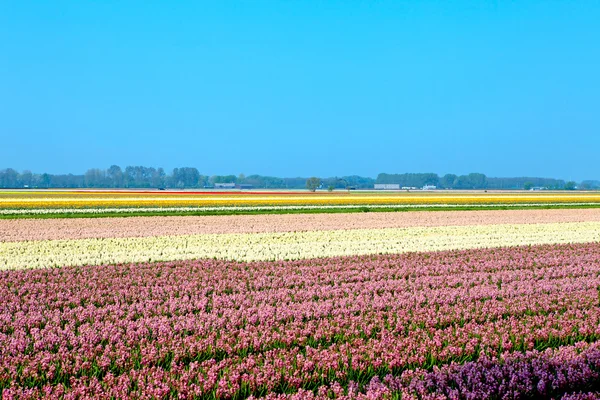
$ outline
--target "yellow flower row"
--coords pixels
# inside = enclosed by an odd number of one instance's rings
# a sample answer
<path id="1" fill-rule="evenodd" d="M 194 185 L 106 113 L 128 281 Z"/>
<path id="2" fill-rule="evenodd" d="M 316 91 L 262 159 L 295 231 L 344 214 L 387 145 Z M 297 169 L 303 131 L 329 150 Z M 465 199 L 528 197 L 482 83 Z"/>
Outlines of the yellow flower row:
<path id="1" fill-rule="evenodd" d="M 205 207 L 234 206 L 238 207 L 273 206 L 364 205 L 399 205 L 437 204 L 470 205 L 493 204 L 525 204 L 600 203 L 600 194 L 584 193 L 507 194 L 503 193 L 459 194 L 452 193 L 418 194 L 401 193 L 397 194 L 382 193 L 322 194 L 266 194 L 169 194 L 159 195 L 151 193 L 117 193 L 113 192 L 99 193 L 52 192 L 14 193 L 0 195 L 0 209 L 89 208 L 130 207 Z"/>
<path id="2" fill-rule="evenodd" d="M 450 226 L 295 232 L 273 233 L 209 234 L 124 238 L 25 241 L 0 243 L 0 270 L 9 269 L 39 268 L 74 265 L 97 265 L 111 263 L 160 261 L 205 258 L 213 258 L 244 261 L 300 259 L 368 254 L 399 253 L 523 245 L 594 242 L 600 241 L 600 222 L 577 222 L 573 223 L 478 225 L 474 226 Z"/>

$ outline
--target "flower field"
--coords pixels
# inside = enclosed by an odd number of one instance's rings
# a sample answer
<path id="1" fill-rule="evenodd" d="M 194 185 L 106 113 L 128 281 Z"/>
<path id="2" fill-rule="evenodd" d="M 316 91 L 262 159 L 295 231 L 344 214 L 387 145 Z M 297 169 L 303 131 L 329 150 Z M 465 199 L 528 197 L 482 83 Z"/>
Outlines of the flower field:
<path id="1" fill-rule="evenodd" d="M 463 208 L 558 207 L 600 207 L 600 195 L 593 193 L 483 193 L 456 193 L 398 192 L 394 193 L 354 192 L 343 193 L 271 192 L 146 192 L 124 191 L 54 191 L 20 191 L 18 192 L 0 192 L 0 215 L 4 217 L 30 215 L 39 216 L 59 214 L 105 214 L 158 213 L 166 214 L 247 212 L 252 213 L 270 212 L 274 213 L 315 210 L 331 210 L 348 211 L 367 208 L 378 210 L 395 209 Z"/>
<path id="2" fill-rule="evenodd" d="M 600 399 L 600 208 L 585 208 L 378 212 L 370 213 L 169 216 L 30 219 L 0 219 L 0 397 L 4 399 L 189 399 L 476 399 L 501 398 Z M 33 207 L 7 208 L 12 193 L 0 194 L 0 209 L 7 212 L 58 211 L 47 204 L 53 199 L 68 211 L 118 209 L 169 209 L 167 201 L 183 207 L 360 207 L 373 201 L 404 201 L 418 207 L 452 201 L 443 194 L 431 194 L 431 204 L 409 194 L 316 194 L 226 194 L 223 206 L 200 202 L 217 199 L 204 194 L 166 195 L 167 203 L 157 202 L 157 193 L 125 193 L 27 192 Z M 592 195 L 566 195 L 552 200 L 536 195 L 456 194 L 452 197 L 472 204 L 521 204 L 533 196 L 537 204 L 595 203 Z M 248 198 L 262 201 L 266 198 L 306 202 L 250 205 Z M 123 204 L 115 205 L 113 198 L 123 198 Z M 93 203 L 92 196 L 107 203 Z M 239 205 L 228 203 L 234 197 Z"/>
<path id="3" fill-rule="evenodd" d="M 488 398 L 492 396 L 511 398 L 592 398 L 600 388 L 600 348 L 597 343 L 600 333 L 599 287 L 600 245 L 596 243 L 350 257 L 289 261 L 240 263 L 214 260 L 127 264 L 2 272 L 0 327 L 0 384 L 3 398 L 244 398 L 248 397 L 287 398 Z"/>
<path id="4" fill-rule="evenodd" d="M 536 210 L 511 210 L 488 210 L 453 212 L 444 211 L 434 212 L 391 212 L 350 214 L 346 213 L 330 214 L 281 214 L 206 216 L 163 216 L 128 218 L 80 218 L 53 220 L 49 219 L 0 219 L 0 242 L 9 241 L 98 238 L 135 237 L 146 237 L 172 235 L 287 232 L 421 227 L 548 223 L 600 222 L 600 209 L 558 209 Z"/>
<path id="5" fill-rule="evenodd" d="M 181 260 L 200 258 L 212 258 L 241 261 L 287 260 L 370 254 L 382 254 L 525 245 L 555 243 L 580 243 L 600 241 L 600 222 L 583 222 L 578 223 L 544 224 L 521 224 L 398 228 L 240 234 L 212 234 L 119 238 L 27 241 L 0 243 L 0 269 L 13 269 L 89 265 L 132 262 Z"/>

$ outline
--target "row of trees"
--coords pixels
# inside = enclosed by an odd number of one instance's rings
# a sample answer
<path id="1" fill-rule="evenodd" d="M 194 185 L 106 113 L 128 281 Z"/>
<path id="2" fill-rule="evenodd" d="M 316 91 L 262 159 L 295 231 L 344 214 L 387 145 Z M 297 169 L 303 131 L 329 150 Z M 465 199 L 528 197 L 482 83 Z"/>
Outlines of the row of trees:
<path id="1" fill-rule="evenodd" d="M 20 173 L 12 168 L 0 170 L 0 188 L 149 188 L 201 188 L 213 186 L 217 183 L 233 183 L 250 185 L 257 188 L 285 188 L 300 189 L 305 187 L 306 177 L 287 178 L 256 175 L 247 176 L 243 174 L 237 175 L 217 175 L 209 176 L 201 174 L 197 168 L 189 167 L 176 168 L 168 175 L 163 168 L 158 168 L 139 166 L 128 166 L 124 169 L 113 164 L 107 170 L 94 168 L 86 171 L 83 175 L 63 174 L 35 174 L 27 170 Z"/>
<path id="2" fill-rule="evenodd" d="M 454 189 L 477 189 L 488 188 L 488 179 L 485 174 L 477 173 L 473 173 L 466 175 L 447 174 L 441 177 L 434 173 L 416 173 L 394 174 L 387 174 L 383 173 L 378 175 L 375 183 L 388 184 L 398 184 L 402 187 L 422 187 L 426 185 L 432 185 L 439 188 Z"/>
<path id="3" fill-rule="evenodd" d="M 169 174 L 162 168 L 138 166 L 128 166 L 123 169 L 115 164 L 106 169 L 90 169 L 82 175 L 66 174 L 37 174 L 27 170 L 19 172 L 11 168 L 0 170 L 0 188 L 181 188 L 201 188 L 213 186 L 217 183 L 232 183 L 250 185 L 255 188 L 296 189 L 307 188 L 307 178 L 303 177 L 286 178 L 257 175 L 216 175 L 210 176 L 201 174 L 197 168 L 189 167 L 176 168 Z M 466 175 L 447 174 L 442 176 L 432 173 L 416 173 L 392 174 L 380 173 L 376 179 L 354 175 L 337 177 L 316 178 L 310 182 L 310 190 L 314 188 L 317 181 L 316 188 L 341 189 L 347 188 L 372 189 L 375 183 L 389 183 L 412 187 L 421 187 L 427 185 L 433 185 L 443 189 L 528 189 L 534 187 L 541 187 L 549 189 L 600 189 L 600 181 L 584 181 L 579 184 L 556 179 L 528 177 L 504 178 L 492 178 L 480 173 L 473 173 Z"/>
<path id="4" fill-rule="evenodd" d="M 463 175 L 447 174 L 441 177 L 434 173 L 382 174 L 377 175 L 376 183 L 384 184 L 388 183 L 399 184 L 400 186 L 417 187 L 422 187 L 426 185 L 433 185 L 443 189 L 523 189 L 528 190 L 535 187 L 558 190 L 572 190 L 578 187 L 589 189 L 600 188 L 600 182 L 596 181 L 585 181 L 580 185 L 572 181 L 566 182 L 564 180 L 548 178 L 524 177 L 499 178 L 489 177 L 481 173 L 471 173 L 467 175 Z"/>

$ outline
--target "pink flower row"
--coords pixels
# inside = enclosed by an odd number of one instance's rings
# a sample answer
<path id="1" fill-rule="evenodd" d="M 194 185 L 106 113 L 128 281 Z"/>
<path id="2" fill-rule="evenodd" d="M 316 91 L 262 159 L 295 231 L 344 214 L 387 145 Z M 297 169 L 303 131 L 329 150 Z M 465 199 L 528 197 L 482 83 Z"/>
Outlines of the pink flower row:
<path id="1" fill-rule="evenodd" d="M 442 226 L 576 222 L 600 221 L 600 209 L 551 209 L 547 210 L 488 210 L 470 211 L 402 212 L 307 214 L 237 215 L 211 216 L 162 216 L 127 218 L 66 218 L 58 220 L 54 219 L 0 219 L 0 242 L 9 242 L 29 240 L 46 240 L 125 237 L 144 237 L 174 235 L 275 232 L 313 231 L 349 229 L 367 229 Z"/>
<path id="2" fill-rule="evenodd" d="M 279 392 L 333 390 L 339 385 L 344 393 L 373 393 L 378 378 L 407 376 L 407 371 L 444 366 L 452 362 L 476 362 L 484 354 L 494 359 L 504 354 L 569 346 L 577 342 L 595 342 L 600 336 L 599 286 L 600 244 L 582 244 L 416 254 L 352 257 L 282 262 L 239 263 L 213 260 L 1 272 L 0 277 L 0 388 L 4 397 L 16 393 L 42 398 L 79 395 L 148 398 L 170 395 L 235 398 Z M 411 386 L 404 380 L 401 387 Z"/>

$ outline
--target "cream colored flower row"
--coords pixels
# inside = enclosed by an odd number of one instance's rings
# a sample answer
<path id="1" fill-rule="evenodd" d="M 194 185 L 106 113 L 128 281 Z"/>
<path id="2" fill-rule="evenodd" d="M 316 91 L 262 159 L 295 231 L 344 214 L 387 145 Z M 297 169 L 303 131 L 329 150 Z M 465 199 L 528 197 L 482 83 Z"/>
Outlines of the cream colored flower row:
<path id="1" fill-rule="evenodd" d="M 576 202 L 572 203 L 509 203 L 487 204 L 395 204 L 359 204 L 321 205 L 296 205 L 274 206 L 228 206 L 170 207 L 117 207 L 105 208 L 101 207 L 89 208 L 51 208 L 29 209 L 0 209 L 0 215 L 34 215 L 57 214 L 95 214 L 116 213 L 121 214 L 150 212 L 157 213 L 215 212 L 222 211 L 270 211 L 348 209 L 358 209 L 368 207 L 380 209 L 399 209 L 456 208 L 502 208 L 513 207 L 517 208 L 528 207 L 545 207 L 564 206 L 573 207 L 598 206 L 600 203 L 586 202 Z"/>
<path id="2" fill-rule="evenodd" d="M 103 218 L 66 218 L 36 219 L 32 218 L 0 219 L 0 242 L 16 242 L 30 240 L 74 240 L 90 238 L 121 238 L 209 234 L 260 233 L 362 229 L 381 229 L 419 227 L 541 223 L 600 222 L 600 208 L 565 208 L 561 209 L 530 209 L 452 211 L 415 211 L 393 212 L 351 213 L 279 213 L 252 215 L 142 216 L 134 218 L 109 217 Z"/>
<path id="3" fill-rule="evenodd" d="M 366 254 L 395 253 L 541 244 L 600 242 L 600 222 L 578 222 L 574 223 L 522 224 L 400 228 L 386 229 L 344 230 L 273 233 L 230 234 L 210 234 L 131 238 L 117 238 L 15 242 L 0 243 L 0 269 L 40 268 L 73 265 L 97 265 L 111 263 L 159 261 L 202 258 L 216 258 L 242 261 L 299 259 Z"/>

